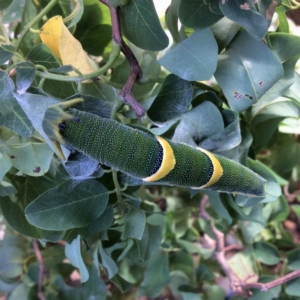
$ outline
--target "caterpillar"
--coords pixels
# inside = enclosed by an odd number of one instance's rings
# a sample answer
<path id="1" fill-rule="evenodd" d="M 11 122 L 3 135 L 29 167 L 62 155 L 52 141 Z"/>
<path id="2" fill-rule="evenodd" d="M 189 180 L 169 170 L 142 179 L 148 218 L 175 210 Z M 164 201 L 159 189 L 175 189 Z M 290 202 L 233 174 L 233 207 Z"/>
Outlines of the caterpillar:
<path id="1" fill-rule="evenodd" d="M 43 120 L 43 129 L 58 151 L 60 158 L 65 160 L 60 145 L 79 151 L 105 165 L 134 177 L 142 179 L 145 183 L 152 182 L 169 185 L 188 187 L 194 189 L 209 189 L 221 192 L 241 194 L 264 197 L 266 180 L 248 168 L 223 156 L 215 154 L 201 148 L 197 148 L 181 143 L 176 143 L 163 137 L 151 135 L 147 132 L 129 127 L 114 120 L 100 117 L 91 113 L 86 112 L 70 107 L 80 101 L 74 99 L 58 105 L 51 106 L 46 110 Z"/>

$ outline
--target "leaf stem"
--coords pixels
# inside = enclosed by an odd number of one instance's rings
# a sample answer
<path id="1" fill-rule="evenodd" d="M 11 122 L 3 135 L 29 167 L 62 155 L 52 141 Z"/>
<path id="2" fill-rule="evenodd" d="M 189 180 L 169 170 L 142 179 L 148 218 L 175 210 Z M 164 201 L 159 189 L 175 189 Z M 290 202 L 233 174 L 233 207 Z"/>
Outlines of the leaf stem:
<path id="1" fill-rule="evenodd" d="M 4 12 L 0 11 L 0 31 L 1 31 L 3 36 L 5 40 L 6 45 L 7 44 L 10 44 L 10 40 L 7 32 L 5 26 L 4 28 L 3 19 L 3 13 Z"/>
<path id="2" fill-rule="evenodd" d="M 26 25 L 21 33 L 17 42 L 15 46 L 15 51 L 18 51 L 21 44 L 25 36 L 32 26 L 43 18 L 43 16 L 47 14 L 58 2 L 60 0 L 51 0 L 45 8 Z"/>
<path id="3" fill-rule="evenodd" d="M 79 0 L 72 1 L 76 4 L 75 5 L 74 10 L 72 11 L 70 15 L 69 15 L 63 19 L 63 22 L 66 23 L 73 19 L 78 13 L 80 9 L 80 5 L 78 1 Z"/>
<path id="4" fill-rule="evenodd" d="M 119 203 L 122 211 L 123 213 L 125 210 L 125 202 L 122 197 L 121 193 L 121 189 L 118 181 L 117 175 L 117 171 L 115 170 L 112 171 L 113 181 L 115 186 L 115 190 L 117 197 Z"/>
<path id="5" fill-rule="evenodd" d="M 94 78 L 101 75 L 107 71 L 112 65 L 118 57 L 120 53 L 120 46 L 116 44 L 113 44 L 113 48 L 111 53 L 110 54 L 109 59 L 105 65 L 97 70 L 91 73 L 77 76 L 70 76 L 55 74 L 49 73 L 51 72 L 41 71 L 37 71 L 36 74 L 41 77 L 43 77 L 49 79 L 61 81 L 68 81 L 79 82 Z"/>

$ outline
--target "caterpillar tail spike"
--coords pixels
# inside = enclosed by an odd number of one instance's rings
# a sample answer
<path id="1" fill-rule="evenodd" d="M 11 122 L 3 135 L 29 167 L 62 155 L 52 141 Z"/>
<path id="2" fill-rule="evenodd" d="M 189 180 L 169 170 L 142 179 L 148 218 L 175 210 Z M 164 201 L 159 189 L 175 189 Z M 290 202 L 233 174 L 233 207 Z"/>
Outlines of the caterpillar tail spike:
<path id="1" fill-rule="evenodd" d="M 72 108 L 73 102 L 67 101 L 61 105 L 49 107 L 45 114 L 43 125 L 46 133 L 55 142 L 79 151 L 105 165 L 122 172 L 141 179 L 145 182 L 156 182 L 162 184 L 187 187 L 195 189 L 207 189 L 230 193 L 234 193 L 261 197 L 265 196 L 265 188 L 266 180 L 248 168 L 223 156 L 217 155 L 201 148 L 195 148 L 182 143 L 176 143 L 162 137 L 152 135 L 146 132 L 129 127 L 111 119 L 102 118 L 96 115 Z"/>
<path id="2" fill-rule="evenodd" d="M 66 159 L 60 146 L 61 145 L 66 145 L 64 140 L 59 133 L 60 129 L 60 125 L 66 120 L 75 120 L 77 118 L 67 112 L 69 108 L 79 103 L 83 102 L 82 98 L 73 99 L 50 106 L 46 111 L 42 123 L 43 129 L 45 133 L 49 138 L 51 142 L 53 147 L 61 160 L 65 161 Z"/>

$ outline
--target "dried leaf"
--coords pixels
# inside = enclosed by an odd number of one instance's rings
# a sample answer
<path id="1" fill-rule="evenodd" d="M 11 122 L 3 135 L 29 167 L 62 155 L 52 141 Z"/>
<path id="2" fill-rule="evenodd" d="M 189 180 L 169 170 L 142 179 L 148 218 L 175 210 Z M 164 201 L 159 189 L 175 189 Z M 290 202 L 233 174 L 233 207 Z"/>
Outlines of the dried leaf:
<path id="1" fill-rule="evenodd" d="M 79 41 L 75 39 L 64 24 L 61 16 L 54 16 L 46 22 L 40 31 L 40 37 L 43 43 L 47 45 L 50 48 L 54 55 L 62 61 L 63 65 L 71 65 L 78 70 L 83 74 L 87 74 L 95 71 L 90 59 L 83 49 Z M 78 75 L 75 71 L 67 73 L 71 76 Z"/>

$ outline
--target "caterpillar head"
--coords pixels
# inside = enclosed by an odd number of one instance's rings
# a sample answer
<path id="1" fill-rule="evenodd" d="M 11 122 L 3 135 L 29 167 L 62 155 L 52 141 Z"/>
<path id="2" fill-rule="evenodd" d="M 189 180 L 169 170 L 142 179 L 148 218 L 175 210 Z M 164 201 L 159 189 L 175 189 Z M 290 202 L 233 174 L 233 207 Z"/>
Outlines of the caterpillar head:
<path id="1" fill-rule="evenodd" d="M 49 107 L 45 112 L 42 123 L 43 129 L 45 133 L 51 141 L 52 145 L 56 151 L 59 156 L 63 161 L 66 160 L 61 148 L 60 145 L 67 146 L 60 132 L 64 130 L 64 122 L 67 120 L 72 120 L 77 118 L 67 112 L 68 109 L 72 106 L 83 101 L 83 99 L 79 98 L 54 105 Z"/>

